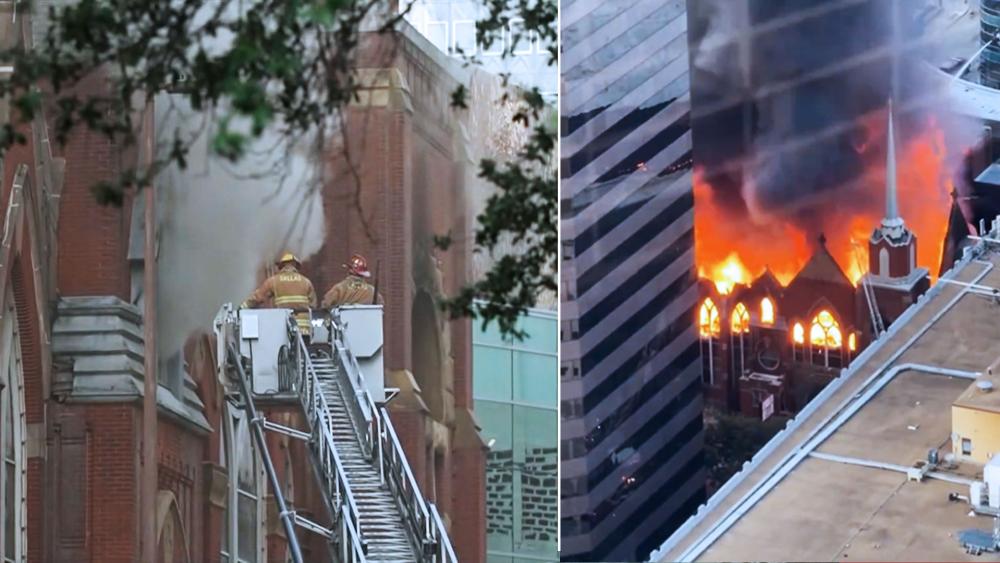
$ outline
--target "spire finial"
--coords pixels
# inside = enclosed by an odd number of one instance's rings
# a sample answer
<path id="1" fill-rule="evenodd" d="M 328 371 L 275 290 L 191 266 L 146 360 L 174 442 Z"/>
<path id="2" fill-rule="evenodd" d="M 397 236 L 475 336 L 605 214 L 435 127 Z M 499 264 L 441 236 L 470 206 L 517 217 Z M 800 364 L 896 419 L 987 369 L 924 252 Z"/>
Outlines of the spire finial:
<path id="1" fill-rule="evenodd" d="M 896 180 L 896 162 L 894 133 L 892 99 L 888 99 L 888 121 L 887 144 L 886 185 L 886 213 L 885 218 L 887 223 L 899 218 L 897 205 Z"/>

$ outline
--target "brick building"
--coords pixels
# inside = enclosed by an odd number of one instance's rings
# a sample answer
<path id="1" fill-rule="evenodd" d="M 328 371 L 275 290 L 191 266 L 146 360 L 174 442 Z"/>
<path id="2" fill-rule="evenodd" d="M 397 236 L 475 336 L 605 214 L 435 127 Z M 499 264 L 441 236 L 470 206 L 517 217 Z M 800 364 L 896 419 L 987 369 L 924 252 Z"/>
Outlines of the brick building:
<path id="1" fill-rule="evenodd" d="M 140 557 L 140 482 L 142 441 L 142 399 L 146 354 L 144 316 L 143 196 L 128 192 L 121 207 L 100 207 L 89 188 L 97 181 L 114 178 L 132 155 L 92 131 L 77 130 L 64 148 L 49 142 L 44 116 L 24 129 L 29 141 L 4 155 L 0 205 L 0 446 L 5 455 L 2 465 L 0 553 L 6 561 L 138 561 Z M 318 288 L 326 288 L 342 276 L 340 266 L 352 252 L 364 252 L 372 263 L 381 262 L 380 288 L 386 299 L 386 382 L 402 390 L 389 408 L 422 491 L 442 512 L 458 557 L 465 562 L 485 559 L 485 450 L 472 413 L 470 322 L 443 319 L 434 300 L 468 283 L 472 250 L 462 235 L 447 252 L 431 251 L 431 234 L 469 232 L 474 220 L 463 201 L 468 179 L 475 173 L 462 149 L 461 116 L 452 113 L 447 98 L 464 71 L 405 25 L 397 35 L 364 37 L 359 74 L 367 89 L 346 112 L 355 167 L 363 181 L 364 223 L 355 208 L 341 204 L 355 186 L 333 182 L 323 190 L 327 234 L 321 250 L 303 266 Z M 159 361 L 156 519 L 158 559 L 170 563 L 230 560 L 286 562 L 285 538 L 242 412 L 231 407 L 216 374 L 216 350 L 207 331 L 188 335 L 182 356 Z M 269 450 L 288 499 L 297 511 L 324 524 L 327 520 L 304 444 L 282 435 L 268 435 Z M 301 414 L 288 404 L 262 404 L 267 418 L 288 426 L 302 426 Z M 320 536 L 301 531 L 305 560 L 321 560 L 327 549 Z M 19 18 L 2 39 L 8 44 L 31 35 L 30 18 Z M 330 155 L 333 169 L 344 171 L 342 151 Z"/>

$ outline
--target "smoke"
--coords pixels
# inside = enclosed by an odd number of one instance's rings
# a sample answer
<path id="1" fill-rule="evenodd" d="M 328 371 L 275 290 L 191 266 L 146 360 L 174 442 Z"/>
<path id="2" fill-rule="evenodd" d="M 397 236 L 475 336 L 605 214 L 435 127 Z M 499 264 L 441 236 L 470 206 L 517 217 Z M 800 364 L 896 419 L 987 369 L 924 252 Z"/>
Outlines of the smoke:
<path id="1" fill-rule="evenodd" d="M 512 120 L 522 101 L 516 88 L 511 86 L 505 87 L 500 77 L 473 67 L 469 82 L 468 109 L 465 122 L 465 144 L 471 165 L 466 176 L 466 214 L 474 220 L 485 208 L 487 199 L 496 192 L 496 186 L 478 176 L 480 161 L 485 158 L 501 163 L 514 160 L 528 139 L 531 131 L 521 123 Z M 522 248 L 509 241 L 501 241 L 495 248 L 493 253 L 477 252 L 472 255 L 472 278 L 479 281 L 493 266 L 496 257 L 521 252 Z M 545 291 L 536 298 L 536 306 L 540 308 L 555 309 L 557 303 L 556 294 Z M 548 114 L 541 119 L 549 119 Z"/>
<path id="2" fill-rule="evenodd" d="M 943 83 L 929 64 L 938 39 L 929 30 L 936 2 L 869 0 L 856 1 L 700 0 L 689 4 L 693 102 L 692 116 L 695 160 L 705 170 L 706 178 L 726 204 L 753 225 L 777 220 L 789 222 L 814 233 L 830 205 L 861 212 L 883 205 L 883 184 L 872 184 L 868 169 L 884 164 L 885 108 L 890 96 L 896 109 L 897 143 L 902 146 L 934 129 L 943 132 L 948 151 L 946 169 L 960 187 L 961 149 L 975 144 L 978 126 L 946 112 Z"/>
<path id="3" fill-rule="evenodd" d="M 193 331 L 209 328 L 216 313 L 225 302 L 240 304 L 259 282 L 261 270 L 286 249 L 296 252 L 302 260 L 319 250 L 325 236 L 320 190 L 323 167 L 307 142 L 289 146 L 278 134 L 265 134 L 237 164 L 209 155 L 208 142 L 212 135 L 213 120 L 191 111 L 181 96 L 164 96 L 157 100 L 157 130 L 172 136 L 176 127 L 184 134 L 202 133 L 191 150 L 188 166 L 184 171 L 174 166 L 160 174 L 157 180 L 159 233 L 158 248 L 158 319 L 161 357 L 167 358 L 178 351 Z"/>

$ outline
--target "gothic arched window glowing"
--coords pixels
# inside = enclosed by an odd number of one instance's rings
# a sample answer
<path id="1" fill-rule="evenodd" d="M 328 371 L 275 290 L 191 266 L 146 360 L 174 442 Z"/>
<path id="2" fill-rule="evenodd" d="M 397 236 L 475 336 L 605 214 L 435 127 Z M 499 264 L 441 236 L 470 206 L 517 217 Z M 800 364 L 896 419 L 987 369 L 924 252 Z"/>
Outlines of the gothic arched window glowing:
<path id="1" fill-rule="evenodd" d="M 772 325 L 775 321 L 775 309 L 774 302 L 768 297 L 764 297 L 761 301 L 761 322 L 766 325 Z"/>
<path id="2" fill-rule="evenodd" d="M 851 352 L 856 351 L 857 347 L 856 340 L 856 336 L 853 332 L 848 335 L 848 347 Z"/>
<path id="3" fill-rule="evenodd" d="M 841 330 L 838 323 L 831 313 L 827 310 L 822 310 L 813 319 L 810 330 L 810 341 L 813 346 L 833 349 L 837 349 L 841 348 L 843 343 Z"/>
<path id="4" fill-rule="evenodd" d="M 718 310 L 711 298 L 706 298 L 699 310 L 699 323 L 700 335 L 703 337 L 718 337 L 721 332 L 721 324 Z"/>
<path id="5" fill-rule="evenodd" d="M 743 303 L 739 303 L 733 310 L 731 321 L 731 330 L 733 334 L 742 333 L 749 333 L 750 329 L 750 321 L 748 309 Z"/>

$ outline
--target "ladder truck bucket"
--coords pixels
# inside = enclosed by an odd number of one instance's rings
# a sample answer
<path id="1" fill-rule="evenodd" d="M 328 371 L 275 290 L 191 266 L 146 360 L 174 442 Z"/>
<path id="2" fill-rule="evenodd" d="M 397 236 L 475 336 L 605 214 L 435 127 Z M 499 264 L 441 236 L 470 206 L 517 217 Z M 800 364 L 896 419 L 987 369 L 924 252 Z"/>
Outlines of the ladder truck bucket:
<path id="1" fill-rule="evenodd" d="M 280 363 L 290 357 L 289 351 L 293 348 L 289 333 L 289 318 L 292 312 L 288 309 L 241 309 L 239 313 L 239 349 L 240 355 L 250 360 L 252 379 L 251 391 L 257 395 L 275 394 L 289 389 L 282 389 L 283 372 L 288 368 Z"/>
<path id="2" fill-rule="evenodd" d="M 383 403 L 385 399 L 383 360 L 383 307 L 379 305 L 351 305 L 340 307 L 334 311 L 336 323 L 342 332 L 344 343 L 351 351 L 356 359 L 367 390 L 376 403 Z"/>

